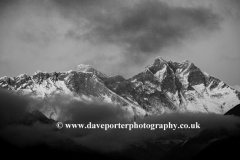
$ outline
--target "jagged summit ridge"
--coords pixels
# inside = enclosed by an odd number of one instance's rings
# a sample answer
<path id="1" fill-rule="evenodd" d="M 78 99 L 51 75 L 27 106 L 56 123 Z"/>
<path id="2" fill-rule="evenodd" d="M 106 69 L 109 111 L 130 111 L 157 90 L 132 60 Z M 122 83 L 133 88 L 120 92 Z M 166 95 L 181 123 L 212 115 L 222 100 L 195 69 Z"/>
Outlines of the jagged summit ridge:
<path id="1" fill-rule="evenodd" d="M 89 65 L 81 64 L 80 64 L 76 67 L 76 71 L 85 72 L 90 72 L 94 70 L 96 70 Z"/>
<path id="2" fill-rule="evenodd" d="M 81 64 L 76 67 L 76 71 L 81 72 L 83 72 L 87 73 L 85 72 L 93 73 L 93 74 L 98 76 L 99 78 L 103 79 L 108 78 L 108 76 L 98 71 L 89 65 Z"/>
<path id="3" fill-rule="evenodd" d="M 168 113 L 177 111 L 184 112 L 202 112 L 223 114 L 236 105 L 240 103 L 240 93 L 236 90 L 230 87 L 222 81 L 202 71 L 190 61 L 186 60 L 180 63 L 172 61 L 167 61 L 158 56 L 152 64 L 146 67 L 145 70 L 132 77 L 133 78 L 126 79 L 119 75 L 110 77 L 88 65 L 81 64 L 76 67 L 76 69 L 64 72 L 50 72 L 52 73 L 37 71 L 31 76 L 26 74 L 22 74 L 16 77 L 4 77 L 0 78 L 0 87 L 2 88 L 33 97 L 41 98 L 45 100 L 54 93 L 67 94 L 78 100 L 88 103 L 93 101 L 109 103 L 120 106 L 129 111 L 134 117 L 156 114 Z M 47 110 L 40 111 L 45 114 L 48 118 L 57 119 L 60 111 L 49 106 Z"/>

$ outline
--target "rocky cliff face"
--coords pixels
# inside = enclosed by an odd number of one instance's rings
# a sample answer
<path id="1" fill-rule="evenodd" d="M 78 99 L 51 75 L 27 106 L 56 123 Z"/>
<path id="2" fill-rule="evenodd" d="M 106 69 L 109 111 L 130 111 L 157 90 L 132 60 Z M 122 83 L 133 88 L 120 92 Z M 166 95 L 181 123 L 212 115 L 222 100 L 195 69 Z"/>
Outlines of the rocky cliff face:
<path id="1" fill-rule="evenodd" d="M 203 72 L 191 62 L 185 61 L 181 63 L 170 61 L 166 61 L 160 58 L 157 58 L 152 65 L 148 66 L 145 70 L 132 78 L 118 83 L 115 87 L 111 87 L 111 84 L 106 86 L 118 94 L 131 100 L 137 103 L 150 114 L 161 114 L 165 112 L 179 111 L 204 112 L 212 112 L 222 114 L 224 113 L 240 102 L 240 96 L 239 92 L 234 89 L 230 87 L 220 80 Z"/>
<path id="2" fill-rule="evenodd" d="M 125 79 L 120 75 L 109 77 L 93 68 L 88 65 L 78 65 L 75 71 L 73 70 L 65 72 L 55 72 L 49 73 L 37 71 L 33 76 L 22 74 L 16 77 L 4 77 L 0 78 L 0 87 L 25 95 L 47 101 L 53 94 L 61 94 L 70 96 L 75 99 L 88 103 L 93 101 L 99 103 L 105 102 L 119 106 L 128 111 L 132 117 L 142 117 L 147 115 L 167 113 L 176 111 L 185 112 L 212 112 L 220 114 L 223 114 L 236 105 L 240 103 L 240 93 L 220 80 L 202 71 L 192 63 L 188 61 L 185 61 L 181 63 L 170 61 L 166 61 L 160 58 L 156 58 L 153 64 L 146 67 L 145 70 L 129 79 Z M 41 112 L 45 114 L 47 117 L 57 120 L 60 112 L 56 107 L 47 105 Z"/>

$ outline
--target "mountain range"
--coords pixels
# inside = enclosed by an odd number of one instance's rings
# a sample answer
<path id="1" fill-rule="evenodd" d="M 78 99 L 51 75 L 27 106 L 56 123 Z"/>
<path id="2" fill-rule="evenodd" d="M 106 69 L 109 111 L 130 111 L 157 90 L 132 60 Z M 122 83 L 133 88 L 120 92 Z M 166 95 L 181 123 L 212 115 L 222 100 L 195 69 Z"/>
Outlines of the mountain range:
<path id="1" fill-rule="evenodd" d="M 122 75 L 108 76 L 88 65 L 80 64 L 74 70 L 57 72 L 45 72 L 37 71 L 32 76 L 24 74 L 14 77 L 4 77 L 0 78 L 0 87 L 18 94 L 25 95 L 35 99 L 39 99 L 44 101 L 46 106 L 40 110 L 45 116 L 51 119 L 58 120 L 61 110 L 58 106 L 50 105 L 48 102 L 54 94 L 67 95 L 72 99 L 89 103 L 93 102 L 100 103 L 108 103 L 115 106 L 119 106 L 130 113 L 130 115 L 134 118 L 173 112 L 200 112 L 224 114 L 236 105 L 240 103 L 240 92 L 217 78 L 204 72 L 191 62 L 187 60 L 180 63 L 173 61 L 166 61 L 158 56 L 153 63 L 145 68 L 143 71 L 130 78 L 126 79 Z"/>

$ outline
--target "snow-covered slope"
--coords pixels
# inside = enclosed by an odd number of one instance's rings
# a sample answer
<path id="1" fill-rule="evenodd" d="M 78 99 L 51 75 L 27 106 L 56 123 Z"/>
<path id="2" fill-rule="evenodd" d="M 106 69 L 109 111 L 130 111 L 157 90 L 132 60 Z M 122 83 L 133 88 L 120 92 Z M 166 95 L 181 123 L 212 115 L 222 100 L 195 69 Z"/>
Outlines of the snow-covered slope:
<path id="1" fill-rule="evenodd" d="M 43 105 L 46 105 L 46 107 L 40 107 L 42 108 L 41 112 L 49 118 L 56 120 L 58 119 L 61 111 L 59 107 L 55 106 L 48 102 L 57 94 L 62 95 L 67 95 L 69 98 L 85 102 L 86 103 L 94 102 L 101 103 L 108 103 L 113 104 L 116 106 L 121 106 L 125 110 L 129 111 L 131 117 L 142 117 L 146 115 L 146 111 L 136 105 L 126 100 L 122 97 L 113 92 L 105 86 L 101 80 L 94 74 L 90 72 L 85 72 L 75 71 L 71 70 L 66 72 L 55 72 L 49 73 L 37 71 L 31 76 L 25 75 L 27 74 L 22 74 L 16 77 L 4 77 L 0 78 L 0 86 L 5 89 L 13 91 L 23 95 L 27 95 L 33 98 L 44 101 Z"/>
<path id="2" fill-rule="evenodd" d="M 50 73 L 38 71 L 31 76 L 24 74 L 22 74 L 16 77 L 4 77 L 0 78 L 0 86 L 3 88 L 44 101 L 48 101 L 53 96 L 57 94 L 66 95 L 76 100 L 82 101 L 86 103 L 92 102 L 103 103 L 103 102 L 112 104 L 119 106 L 128 111 L 132 117 L 142 117 L 147 115 L 167 113 L 177 111 L 184 112 L 188 111 L 193 112 L 212 112 L 220 114 L 224 114 L 233 107 L 240 103 L 240 93 L 236 90 L 230 87 L 220 80 L 202 71 L 188 60 L 181 63 L 170 61 L 166 61 L 161 58 L 156 58 L 153 64 L 146 67 L 144 71 L 128 79 L 125 79 L 120 75 L 109 77 L 88 65 L 77 65 L 76 70 L 72 70 L 65 72 L 54 72 Z M 46 106 L 40 111 L 50 118 L 57 120 L 61 111 L 58 107 L 46 104 Z"/>
<path id="3" fill-rule="evenodd" d="M 160 58 L 156 58 L 153 64 L 145 68 L 144 71 L 129 79 L 110 86 L 106 86 L 121 96 L 131 100 L 138 104 L 148 112 L 148 114 L 161 114 L 165 112 L 181 111 L 183 112 L 187 111 L 194 112 L 212 112 L 222 114 L 224 113 L 236 105 L 240 103 L 240 93 L 223 82 L 218 79 L 203 72 L 191 62 L 187 60 L 181 63 L 170 61 L 166 61 Z"/>

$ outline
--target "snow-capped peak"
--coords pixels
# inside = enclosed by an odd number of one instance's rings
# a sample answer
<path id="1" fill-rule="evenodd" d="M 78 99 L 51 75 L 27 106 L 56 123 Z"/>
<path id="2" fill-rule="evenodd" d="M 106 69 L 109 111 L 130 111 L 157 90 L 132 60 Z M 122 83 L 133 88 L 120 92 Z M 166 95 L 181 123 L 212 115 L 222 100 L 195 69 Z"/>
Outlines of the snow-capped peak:
<path id="1" fill-rule="evenodd" d="M 42 72 L 40 70 L 39 71 L 38 69 L 36 72 L 35 71 L 33 75 L 35 75 Z"/>
<path id="2" fill-rule="evenodd" d="M 89 70 L 93 70 L 93 68 L 89 65 L 81 64 L 76 67 L 76 71 L 83 72 L 92 72 Z"/>
<path id="3" fill-rule="evenodd" d="M 157 57 L 154 62 L 153 65 L 158 66 L 164 64 L 162 63 L 166 63 L 166 62 L 163 58 L 159 57 Z"/>
<path id="4" fill-rule="evenodd" d="M 0 78 L 0 80 L 2 80 L 6 81 L 11 77 L 5 76 L 4 76 Z"/>
<path id="5" fill-rule="evenodd" d="M 180 63 L 183 64 L 187 64 L 192 63 L 187 59 L 182 62 Z"/>
<path id="6" fill-rule="evenodd" d="M 95 75 L 99 78 L 101 79 L 109 77 L 104 74 L 98 71 L 89 65 L 81 64 L 77 66 L 76 69 L 77 72 L 82 72 L 87 73 L 87 72 L 91 73 Z"/>

